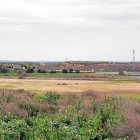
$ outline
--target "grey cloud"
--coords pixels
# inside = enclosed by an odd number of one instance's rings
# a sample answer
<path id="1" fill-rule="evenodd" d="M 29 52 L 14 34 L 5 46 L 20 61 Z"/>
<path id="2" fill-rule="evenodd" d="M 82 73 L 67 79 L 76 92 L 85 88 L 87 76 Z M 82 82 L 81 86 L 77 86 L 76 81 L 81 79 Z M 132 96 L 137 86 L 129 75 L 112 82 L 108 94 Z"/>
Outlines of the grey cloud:
<path id="1" fill-rule="evenodd" d="M 140 3 L 136 0 L 134 0 L 132 7 L 131 5 L 132 1 L 130 0 L 78 0 L 48 0 L 46 1 L 42 0 L 41 2 L 36 0 L 39 4 L 40 5 L 34 3 L 34 1 L 30 0 L 27 1 L 23 0 L 19 0 L 15 6 L 19 6 L 15 8 L 10 7 L 8 13 L 6 2 L 2 2 L 6 4 L 4 4 L 3 10 L 0 10 L 0 15 L 2 15 L 6 19 L 2 18 L 4 21 L 5 19 L 4 23 L 8 22 L 9 25 L 11 20 L 11 24 L 21 24 L 23 21 L 23 24 L 32 24 L 47 24 L 47 22 L 53 23 L 54 22 L 58 23 L 67 24 L 68 24 L 69 21 L 72 25 L 74 23 L 76 24 L 78 22 L 82 24 L 81 19 L 83 19 L 83 22 L 87 23 L 86 25 L 88 26 L 88 21 L 89 22 L 91 22 L 91 20 L 95 21 L 100 20 L 132 20 L 139 19 L 140 17 L 140 12 L 138 8 L 138 3 L 140 7 Z M 47 4 L 67 4 L 65 5 L 57 5 L 55 6 L 51 5 L 47 5 Z M 43 6 L 43 2 L 46 2 L 46 5 Z M 137 10 L 135 10 L 135 6 L 137 6 Z M 70 6 L 70 4 L 72 4 L 75 6 Z M 93 22 L 93 27 L 94 25 L 95 22 Z M 111 5 L 114 4 L 114 6 Z M 79 5 L 82 4 L 81 6 Z M 119 4 L 121 5 L 116 5 Z"/>
<path id="2" fill-rule="evenodd" d="M 59 5 L 78 5 L 76 4 L 81 5 L 85 5 L 100 4 L 112 4 L 110 5 L 115 4 L 120 4 L 118 5 L 129 3 L 132 1 L 130 0 L 42 0 L 41 2 L 38 0 L 25 0 L 23 1 L 29 2 L 33 2 L 46 4 Z M 136 1 L 137 3 L 137 0 L 133 0 Z"/>
<path id="3" fill-rule="evenodd" d="M 46 52 L 50 59 L 57 56 L 57 59 L 61 59 L 66 57 L 65 55 L 72 58 L 74 48 L 76 48 L 75 55 L 77 58 L 88 58 L 89 59 L 100 58 L 96 55 L 100 52 L 102 56 L 105 56 L 102 59 L 108 58 L 110 50 L 116 50 L 117 54 L 121 54 L 120 50 L 122 49 L 122 52 L 129 51 L 133 46 L 138 48 L 140 44 L 139 45 L 140 25 L 140 0 L 0 0 L 0 46 L 4 46 L 7 50 L 10 45 L 12 47 L 11 52 L 11 56 L 9 50 L 9 55 L 12 57 L 20 52 L 20 48 L 24 53 L 24 47 L 30 47 L 29 52 L 33 51 L 32 58 L 37 57 L 37 58 L 46 57 Z M 42 56 L 37 55 L 37 54 L 41 48 Z M 6 53 L 6 49 L 2 49 L 3 53 L 0 54 Z M 112 59 L 118 56 L 114 57 L 115 53 L 111 55 Z M 54 56 L 54 52 L 59 52 L 59 55 L 55 54 Z M 21 58 L 19 55 L 15 58 Z M 81 49 L 81 53 L 77 52 Z M 37 47 L 36 51 L 33 50 Z M 90 48 L 87 50 L 88 46 Z M 102 47 L 103 52 L 101 52 Z M 130 57 L 126 57 L 127 59 Z M 1 60 L 1 54 L 0 57 Z"/>

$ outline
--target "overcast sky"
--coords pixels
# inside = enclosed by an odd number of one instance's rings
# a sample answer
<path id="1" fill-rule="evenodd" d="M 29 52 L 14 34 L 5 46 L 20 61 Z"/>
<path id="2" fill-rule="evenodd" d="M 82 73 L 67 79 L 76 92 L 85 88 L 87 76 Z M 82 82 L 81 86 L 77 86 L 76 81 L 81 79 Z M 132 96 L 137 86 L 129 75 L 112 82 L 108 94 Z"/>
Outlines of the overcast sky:
<path id="1" fill-rule="evenodd" d="M 132 50 L 135 49 L 136 51 L 136 60 L 140 62 L 140 0 L 0 0 L 0 59 L 19 60 L 47 60 L 58 61 L 67 59 L 70 60 L 89 60 L 93 61 L 97 60 L 122 61 L 132 61 Z"/>

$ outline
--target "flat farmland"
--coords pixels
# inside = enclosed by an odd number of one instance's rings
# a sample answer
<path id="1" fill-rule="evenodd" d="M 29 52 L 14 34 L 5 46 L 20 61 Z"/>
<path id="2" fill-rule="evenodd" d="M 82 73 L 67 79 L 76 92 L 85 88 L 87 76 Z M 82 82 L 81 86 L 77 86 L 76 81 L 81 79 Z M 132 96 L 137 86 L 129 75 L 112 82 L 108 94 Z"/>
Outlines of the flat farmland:
<path id="1" fill-rule="evenodd" d="M 93 90 L 98 92 L 103 93 L 117 95 L 135 95 L 140 96 L 140 83 L 135 81 L 97 81 L 79 80 L 48 80 L 30 79 L 0 79 L 0 89 L 22 89 L 33 92 L 42 94 L 48 92 L 46 91 L 64 92 L 81 92 L 89 90 Z"/>

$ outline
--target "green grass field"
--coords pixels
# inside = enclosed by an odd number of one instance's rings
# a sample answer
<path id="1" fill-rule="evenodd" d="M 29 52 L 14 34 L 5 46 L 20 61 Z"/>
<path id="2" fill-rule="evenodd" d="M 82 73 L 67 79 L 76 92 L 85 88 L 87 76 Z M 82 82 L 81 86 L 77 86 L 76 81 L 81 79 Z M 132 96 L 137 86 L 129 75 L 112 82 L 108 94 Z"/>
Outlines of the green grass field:
<path id="1" fill-rule="evenodd" d="M 33 73 L 29 75 L 32 75 L 30 76 L 37 77 L 57 77 L 55 78 L 60 77 L 82 77 L 86 74 L 82 73 L 64 73 L 66 74 L 62 73 Z"/>
<path id="2" fill-rule="evenodd" d="M 28 75 L 31 77 L 37 77 L 35 78 L 42 77 L 40 78 L 47 77 L 57 77 L 55 78 L 60 77 L 65 77 L 63 78 L 68 77 L 82 77 L 86 74 L 82 73 L 66 73 L 66 74 L 58 72 L 59 73 L 29 73 Z M 18 74 L 14 72 L 10 72 L 8 73 L 0 73 L 0 76 L 3 76 L 14 77 Z"/>
<path id="3" fill-rule="evenodd" d="M 0 73 L 0 76 L 6 76 L 15 77 L 16 75 L 16 73 L 10 72 L 8 73 Z"/>

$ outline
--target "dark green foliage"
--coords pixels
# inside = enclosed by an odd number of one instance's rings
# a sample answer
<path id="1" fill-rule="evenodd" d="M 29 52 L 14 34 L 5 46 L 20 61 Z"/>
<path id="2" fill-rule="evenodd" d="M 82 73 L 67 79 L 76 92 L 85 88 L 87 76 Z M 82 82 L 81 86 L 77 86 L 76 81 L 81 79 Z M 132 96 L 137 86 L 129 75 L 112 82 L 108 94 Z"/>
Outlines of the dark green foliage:
<path id="1" fill-rule="evenodd" d="M 24 67 L 25 69 L 29 68 L 27 66 L 22 64 L 21 67 Z"/>
<path id="2" fill-rule="evenodd" d="M 80 73 L 80 70 L 77 70 L 74 72 L 79 73 Z"/>
<path id="3" fill-rule="evenodd" d="M 26 71 L 26 73 L 34 73 L 34 69 L 32 68 L 28 68 Z"/>
<path id="4" fill-rule="evenodd" d="M 6 68 L 1 68 L 0 71 L 2 73 L 8 73 L 10 71 Z"/>
<path id="5" fill-rule="evenodd" d="M 41 97 L 42 101 L 45 101 L 50 103 L 53 102 L 53 104 L 56 100 L 60 99 L 61 95 L 59 94 L 57 94 L 53 92 L 49 92 L 47 93 L 43 96 Z"/>
<path id="6" fill-rule="evenodd" d="M 74 70 L 73 69 L 69 69 L 69 73 L 72 73 Z"/>
<path id="7" fill-rule="evenodd" d="M 38 69 L 37 72 L 40 73 L 46 73 L 46 71 L 41 69 Z"/>
<path id="8" fill-rule="evenodd" d="M 0 127 L 1 125 L 0 130 L 0 139 L 9 140 L 19 140 L 17 139 L 24 140 L 28 140 L 29 136 L 29 132 L 27 131 L 29 128 L 30 127 L 26 124 L 25 120 L 17 118 L 13 116 L 7 115 L 9 116 L 4 116 L 1 118 Z M 5 120 L 9 119 L 8 120 L 8 121 Z"/>
<path id="9" fill-rule="evenodd" d="M 34 69 L 32 68 L 28 68 L 26 71 L 26 73 L 34 73 Z"/>
<path id="10" fill-rule="evenodd" d="M 56 71 L 55 70 L 51 70 L 50 73 L 56 73 Z"/>
<path id="11" fill-rule="evenodd" d="M 68 70 L 67 69 L 63 69 L 62 72 L 63 73 L 68 73 Z"/>

